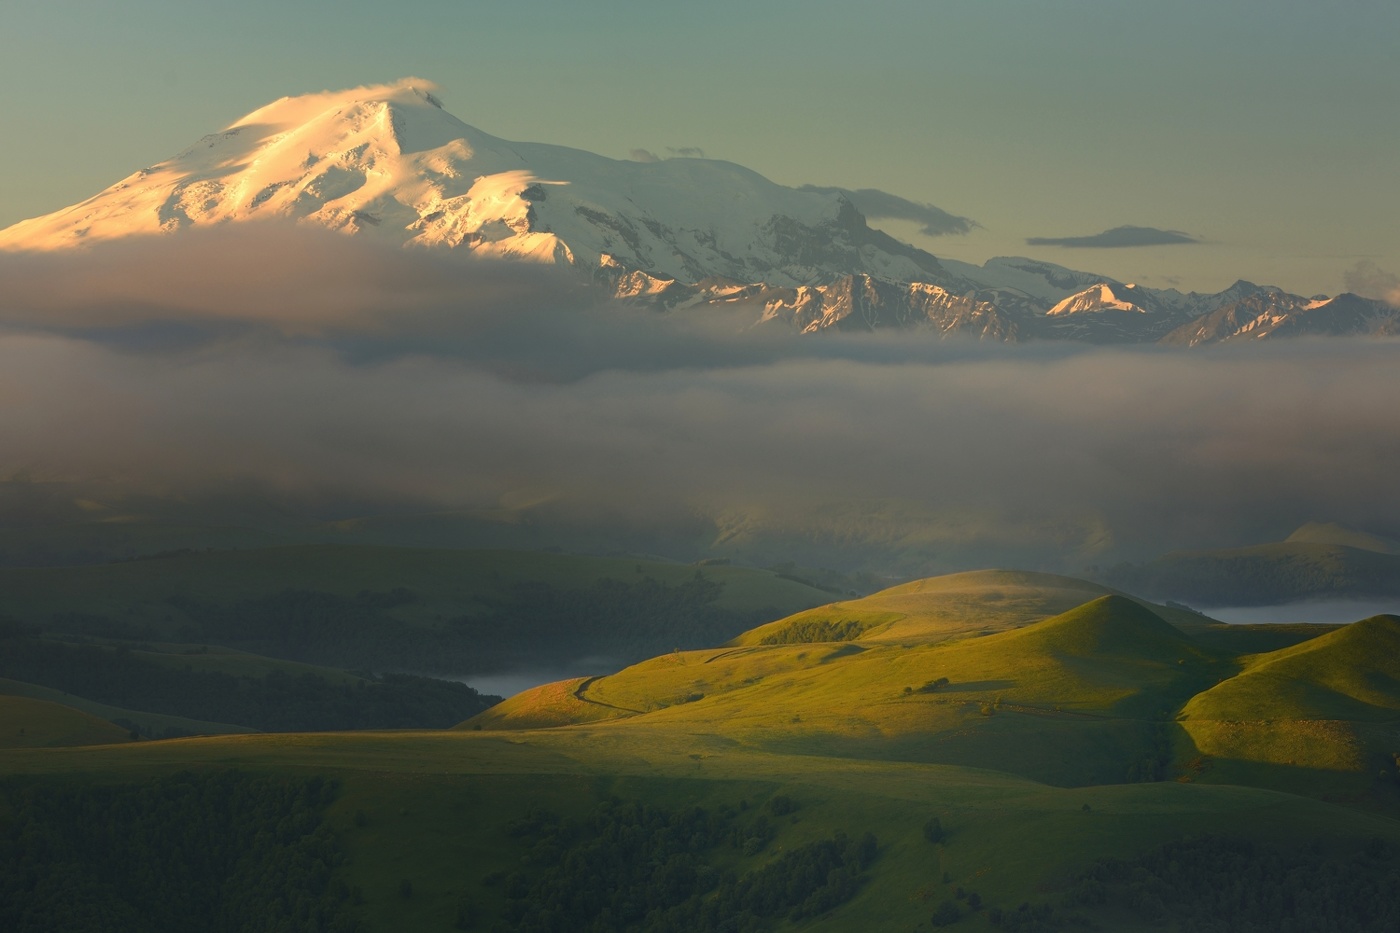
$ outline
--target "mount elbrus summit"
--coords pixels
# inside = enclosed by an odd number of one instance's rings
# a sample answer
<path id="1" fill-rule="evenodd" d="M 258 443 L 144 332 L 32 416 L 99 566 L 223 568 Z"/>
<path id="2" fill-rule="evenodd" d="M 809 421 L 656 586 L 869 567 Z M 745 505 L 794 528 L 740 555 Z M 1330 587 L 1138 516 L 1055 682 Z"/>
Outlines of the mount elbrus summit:
<path id="1" fill-rule="evenodd" d="M 74 206 L 0 230 L 0 249 L 43 251 L 227 222 L 281 218 L 408 246 L 466 250 L 475 255 L 563 265 L 576 269 L 620 298 L 671 308 L 751 303 L 759 320 L 781 323 L 803 332 L 903 328 L 1005 341 L 1042 339 L 1194 345 L 1292 335 L 1386 335 L 1400 333 L 1400 310 L 1354 295 L 1307 298 L 1242 281 L 1217 294 L 1152 289 L 1025 258 L 995 258 L 980 266 L 940 259 L 874 228 L 840 191 L 788 188 L 729 162 L 691 158 L 646 162 L 616 160 L 568 147 L 500 140 L 446 113 L 426 83 L 408 79 L 395 84 L 283 98 Z"/>

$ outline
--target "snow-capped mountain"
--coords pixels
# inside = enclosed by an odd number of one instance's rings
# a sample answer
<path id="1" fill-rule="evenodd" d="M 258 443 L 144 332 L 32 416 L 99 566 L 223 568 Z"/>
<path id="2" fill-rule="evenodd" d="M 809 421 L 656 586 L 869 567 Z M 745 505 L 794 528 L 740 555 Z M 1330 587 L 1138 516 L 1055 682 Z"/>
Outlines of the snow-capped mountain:
<path id="1" fill-rule="evenodd" d="M 222 223 L 277 218 L 380 239 L 395 245 L 460 250 L 476 255 L 561 265 L 575 269 L 619 298 L 671 309 L 724 303 L 753 305 L 755 319 L 804 331 L 903 328 L 1000 341 L 1067 339 L 1101 342 L 1165 341 L 1185 345 L 1296 334 L 1392 334 L 1400 332 L 1400 311 L 1352 294 L 1329 300 L 1307 299 L 1243 282 L 1211 295 L 1145 288 L 1023 257 L 997 257 L 980 266 L 938 258 L 875 229 L 839 191 L 788 188 L 732 163 L 702 159 L 625 162 L 562 146 L 505 141 L 468 125 L 445 111 L 429 83 L 407 79 L 392 84 L 282 98 L 74 206 L 0 230 L 0 250 L 54 250 Z"/>
<path id="2" fill-rule="evenodd" d="M 1163 344 L 1194 346 L 1225 341 L 1252 340 L 1293 336 L 1400 336 L 1400 310 L 1382 302 L 1347 293 L 1332 298 L 1306 299 L 1274 289 L 1253 294 L 1189 321 L 1160 338 Z"/>
<path id="3" fill-rule="evenodd" d="M 475 254 L 565 264 L 587 270 L 617 267 L 690 282 L 713 276 L 786 285 L 810 284 L 837 273 L 866 272 L 897 281 L 946 275 L 935 259 L 868 227 L 863 217 L 840 195 L 784 188 L 739 165 L 714 160 L 620 161 L 561 146 L 504 141 L 468 125 L 445 111 L 427 84 L 409 79 L 396 84 L 281 99 L 252 113 L 166 161 L 137 172 L 78 205 L 0 231 L 0 248 L 51 249 L 139 234 L 170 232 L 193 226 L 279 217 L 415 246 L 464 248 Z"/>

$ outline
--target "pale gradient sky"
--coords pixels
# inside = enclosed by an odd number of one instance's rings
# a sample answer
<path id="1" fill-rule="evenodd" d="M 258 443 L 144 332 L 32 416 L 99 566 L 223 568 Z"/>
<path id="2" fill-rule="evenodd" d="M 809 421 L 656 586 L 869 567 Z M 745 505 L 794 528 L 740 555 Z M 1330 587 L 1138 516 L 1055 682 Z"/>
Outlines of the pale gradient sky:
<path id="1" fill-rule="evenodd" d="M 447 109 L 470 124 L 505 138 L 561 143 L 621 158 L 634 148 L 701 147 L 707 155 L 744 164 L 782 183 L 879 188 L 974 219 L 983 226 L 967 236 L 929 239 L 911 224 L 879 224 L 939 255 L 978 262 L 998 254 L 1028 255 L 1145 284 L 1214 291 L 1241 277 L 1307 294 L 1342 291 L 1346 271 L 1362 259 L 1400 273 L 1400 3 L 1358 0 L 1325 5 L 1294 0 L 1145 3 L 1128 0 L 895 0 L 672 4 L 628 0 L 484 2 L 441 0 L 190 3 L 185 0 L 4 0 L 0 7 L 1 226 L 72 204 L 279 96 L 419 76 L 439 82 Z M 1185 231 L 1207 241 L 1199 245 L 1104 250 L 1025 245 L 1026 237 L 1085 236 L 1124 224 Z"/>

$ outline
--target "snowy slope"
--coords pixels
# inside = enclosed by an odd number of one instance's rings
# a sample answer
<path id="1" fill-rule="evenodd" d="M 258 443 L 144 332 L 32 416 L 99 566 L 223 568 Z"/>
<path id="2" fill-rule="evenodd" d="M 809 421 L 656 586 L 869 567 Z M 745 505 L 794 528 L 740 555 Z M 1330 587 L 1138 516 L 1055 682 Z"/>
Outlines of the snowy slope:
<path id="1" fill-rule="evenodd" d="M 1003 341 L 1061 339 L 1097 342 L 1165 342 L 1189 345 L 1300 334 L 1394 334 L 1400 329 L 1395 308 L 1351 295 L 1318 302 L 1242 281 L 1215 295 L 1151 289 L 1025 257 L 998 257 L 979 265 L 939 259 L 870 226 L 840 192 L 782 187 L 739 165 L 714 160 L 619 161 L 568 147 L 502 140 L 466 124 L 444 110 L 429 82 L 406 79 L 390 84 L 284 98 L 259 109 L 167 160 L 138 172 L 77 205 L 0 230 L 0 249 L 45 251 L 219 224 L 274 218 L 379 239 L 396 246 L 432 248 L 571 267 L 620 298 L 666 308 L 745 303 L 758 319 L 804 332 L 901 328 Z"/>
<path id="2" fill-rule="evenodd" d="M 284 98 L 252 113 L 163 163 L 141 170 L 79 205 L 0 231 L 0 248 L 48 250 L 103 240 L 255 218 L 285 218 L 416 246 L 465 248 L 477 254 L 573 265 L 589 270 L 608 265 L 692 282 L 710 275 L 787 285 L 806 284 L 862 271 L 905 282 L 944 276 L 936 259 L 868 229 L 862 216 L 839 195 L 782 187 L 741 166 L 713 160 L 619 161 L 567 147 L 506 141 L 477 130 L 444 111 L 427 83 L 408 79 L 394 84 Z"/>

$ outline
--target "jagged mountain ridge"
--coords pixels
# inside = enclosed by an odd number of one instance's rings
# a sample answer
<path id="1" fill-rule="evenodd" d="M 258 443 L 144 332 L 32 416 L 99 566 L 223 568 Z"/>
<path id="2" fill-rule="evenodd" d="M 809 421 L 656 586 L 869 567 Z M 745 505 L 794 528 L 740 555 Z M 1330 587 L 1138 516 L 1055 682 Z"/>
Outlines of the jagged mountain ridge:
<path id="1" fill-rule="evenodd" d="M 164 162 L 142 169 L 80 204 L 0 230 L 0 250 L 48 250 L 229 222 L 279 218 L 382 239 L 396 245 L 465 250 L 471 254 L 570 266 L 621 298 L 668 308 L 750 303 L 758 320 L 804 332 L 903 328 L 1007 342 L 1049 338 L 1096 342 L 1161 342 L 1183 345 L 1306 334 L 1387 335 L 1400 333 L 1400 312 L 1384 303 L 1350 295 L 1315 301 L 1242 281 L 1217 295 L 1151 289 L 1022 257 L 998 257 L 981 266 L 940 259 L 877 230 L 841 193 L 784 187 L 734 163 L 703 159 L 623 162 L 563 146 L 505 141 L 469 126 L 445 111 L 427 82 L 409 78 L 393 84 L 283 98 L 248 115 Z"/>

